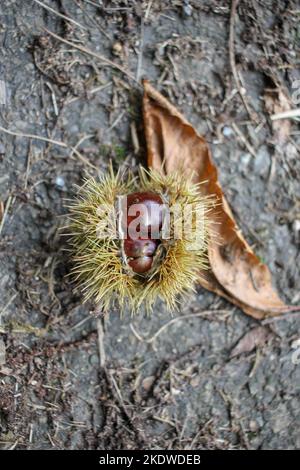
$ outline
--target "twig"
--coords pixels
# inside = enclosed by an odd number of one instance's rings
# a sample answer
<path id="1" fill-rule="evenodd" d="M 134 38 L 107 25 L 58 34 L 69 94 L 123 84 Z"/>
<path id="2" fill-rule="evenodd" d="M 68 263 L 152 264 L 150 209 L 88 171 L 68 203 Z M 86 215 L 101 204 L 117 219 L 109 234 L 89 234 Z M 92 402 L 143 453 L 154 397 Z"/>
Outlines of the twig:
<path id="1" fill-rule="evenodd" d="M 296 108 L 296 109 L 284 111 L 279 113 L 272 114 L 270 117 L 272 121 L 278 120 L 280 119 L 295 118 L 300 117 L 300 108 Z"/>
<path id="2" fill-rule="evenodd" d="M 48 328 L 42 328 L 34 327 L 28 324 L 23 324 L 15 322 L 10 322 L 6 325 L 1 325 L 0 323 L 0 333 L 9 333 L 7 332 L 14 334 L 33 334 L 37 337 L 41 337 L 45 336 L 48 331 Z"/>
<path id="3" fill-rule="evenodd" d="M 87 28 L 83 26 L 79 23 L 71 18 L 57 11 L 49 6 L 45 4 L 39 0 L 34 0 L 34 2 L 41 6 L 43 8 L 51 12 L 57 16 L 75 25 L 84 30 L 87 30 Z"/>
<path id="4" fill-rule="evenodd" d="M 296 311 L 293 313 L 289 313 L 282 315 L 268 318 L 262 321 L 262 325 L 267 325 L 276 322 L 284 320 L 288 320 L 293 319 L 296 317 L 298 317 L 299 319 L 300 311 Z"/>
<path id="5" fill-rule="evenodd" d="M 109 59 L 83 46 L 77 44 L 65 39 L 49 30 L 43 26 L 43 30 L 56 39 L 80 51 L 98 59 L 123 73 L 125 75 L 132 80 L 136 81 L 135 77 L 129 72 L 121 66 L 115 63 Z"/>
<path id="6" fill-rule="evenodd" d="M 94 138 L 94 134 L 87 134 L 80 138 L 76 145 L 75 145 L 73 150 L 71 152 L 70 157 L 72 157 L 74 153 L 74 151 L 78 149 L 78 148 L 84 141 L 92 138 L 93 136 Z"/>
<path id="7" fill-rule="evenodd" d="M 139 153 L 140 149 L 139 141 L 138 136 L 137 130 L 136 127 L 136 123 L 133 121 L 132 120 L 130 127 L 131 133 L 131 137 L 134 149 L 134 154 L 136 155 Z"/>
<path id="8" fill-rule="evenodd" d="M 51 439 L 51 435 L 47 432 L 47 435 L 52 446 L 52 447 L 56 447 L 56 446 L 52 438 Z"/>
<path id="9" fill-rule="evenodd" d="M 142 337 L 137 331 L 132 323 L 130 323 L 130 327 L 133 333 L 140 342 L 144 342 L 145 340 L 146 339 Z"/>
<path id="10" fill-rule="evenodd" d="M 255 157 L 256 157 L 256 153 L 254 149 L 245 136 L 238 126 L 234 123 L 232 123 L 232 127 L 234 131 L 239 137 L 249 152 Z"/>
<path id="11" fill-rule="evenodd" d="M 32 443 L 33 441 L 33 423 L 30 424 L 29 439 L 29 443 Z"/>
<path id="12" fill-rule="evenodd" d="M 46 82 L 45 81 L 45 85 L 49 88 L 51 95 L 54 111 L 55 115 L 58 116 L 59 114 L 57 103 L 56 97 L 54 92 L 53 88 L 50 83 Z"/>
<path id="13" fill-rule="evenodd" d="M 237 7 L 240 0 L 232 0 L 231 6 L 230 21 L 229 45 L 229 52 L 230 64 L 236 87 L 239 93 L 247 112 L 252 120 L 258 124 L 259 120 L 257 113 L 253 110 L 251 108 L 249 104 L 245 95 L 245 89 L 241 85 L 239 77 L 237 72 L 235 60 L 235 48 L 234 44 L 235 34 L 235 30 L 234 26 Z"/>
<path id="14" fill-rule="evenodd" d="M 54 145 L 58 145 L 66 148 L 69 146 L 63 142 L 57 141 L 41 136 L 30 134 L 22 133 L 9 130 L 0 126 L 0 131 L 4 132 L 10 135 L 18 137 L 22 137 L 39 140 L 54 144 Z"/>
<path id="15" fill-rule="evenodd" d="M 30 168 L 31 155 L 32 149 L 32 142 L 30 139 L 29 144 L 29 148 L 27 158 L 26 167 L 24 183 L 24 188 L 26 191 L 28 184 L 28 180 Z"/>
<path id="16" fill-rule="evenodd" d="M 91 89 L 91 90 L 88 91 L 89 94 L 96 94 L 96 93 L 105 89 L 111 86 L 113 82 L 109 82 L 105 84 Z M 75 97 L 71 98 L 67 101 L 66 100 L 65 105 L 68 105 L 81 99 L 80 95 Z"/>
<path id="17" fill-rule="evenodd" d="M 161 333 L 171 325 L 179 321 L 184 321 L 184 320 L 193 318 L 202 317 L 206 316 L 210 314 L 217 314 L 215 313 L 225 314 L 231 312 L 227 310 L 207 310 L 194 314 L 192 314 L 180 316 L 172 319 L 161 327 L 158 330 L 154 335 L 149 338 L 142 338 L 142 337 L 136 330 L 132 324 L 130 324 L 130 327 L 133 332 L 137 338 L 141 341 L 148 343 L 153 343 Z"/>
<path id="18" fill-rule="evenodd" d="M 107 132 L 109 132 L 120 122 L 124 115 L 126 111 L 124 109 L 117 117 L 108 129 Z"/>
<path id="19" fill-rule="evenodd" d="M 109 378 L 115 390 L 120 404 L 124 411 L 126 415 L 129 419 L 131 422 L 131 419 L 126 409 L 126 406 L 123 399 L 121 392 L 113 375 L 111 371 L 109 369 L 108 375 L 109 373 Z"/>
<path id="20" fill-rule="evenodd" d="M 73 330 L 79 327 L 80 326 L 81 326 L 88 321 L 92 319 L 93 318 L 89 315 L 71 327 L 71 330 Z"/>
<path id="21" fill-rule="evenodd" d="M 97 170 L 97 167 L 91 163 L 74 147 L 69 145 L 64 142 L 58 141 L 48 138 L 41 136 L 36 135 L 17 132 L 9 130 L 0 126 L 0 131 L 16 137 L 21 137 L 38 140 L 46 142 L 55 145 L 65 148 L 69 149 L 81 160 L 86 164 L 93 168 Z M 1 234 L 1 229 L 0 232 Z"/>
<path id="22" fill-rule="evenodd" d="M 3 201 L 0 201 L 0 220 L 1 222 L 4 212 L 4 206 Z"/>
<path id="23" fill-rule="evenodd" d="M 10 446 L 8 450 L 14 450 L 18 444 L 19 440 L 19 438 L 18 438 L 11 447 Z"/>
<path id="24" fill-rule="evenodd" d="M 106 360 L 105 350 L 104 345 L 104 333 L 102 325 L 101 319 L 97 319 L 97 324 L 98 342 L 99 358 L 100 362 L 100 366 L 103 370 L 105 368 Z"/>
<path id="25" fill-rule="evenodd" d="M 0 222 L 0 236 L 2 231 L 4 224 L 5 220 L 7 216 L 8 211 L 12 200 L 12 196 L 9 196 L 6 203 L 5 208 L 2 219 Z M 1 131 L 1 126 L 0 129 Z"/>
<path id="26" fill-rule="evenodd" d="M 145 20 L 147 20 L 149 16 L 153 1 L 154 0 L 150 0 L 147 6 L 146 11 L 144 16 Z"/>
<path id="27" fill-rule="evenodd" d="M 162 13 L 161 12 L 160 16 L 168 19 L 174 22 L 176 21 L 176 19 L 166 14 Z"/>
<path id="28" fill-rule="evenodd" d="M 162 423 L 167 424 L 172 427 L 176 429 L 176 423 L 172 421 L 165 418 L 159 417 L 161 416 L 153 415 L 151 418 Z"/>

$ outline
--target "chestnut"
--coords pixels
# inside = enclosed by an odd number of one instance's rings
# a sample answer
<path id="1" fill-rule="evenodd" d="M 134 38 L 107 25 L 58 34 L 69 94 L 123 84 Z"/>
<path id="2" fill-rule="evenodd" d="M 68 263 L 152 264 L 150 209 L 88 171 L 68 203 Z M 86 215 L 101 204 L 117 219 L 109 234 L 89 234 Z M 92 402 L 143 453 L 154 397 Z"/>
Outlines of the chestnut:
<path id="1" fill-rule="evenodd" d="M 160 231 L 162 226 L 163 216 L 163 201 L 159 195 L 151 192 L 136 192 L 127 196 L 127 229 L 131 232 L 137 232 L 137 239 L 159 238 Z M 132 224 L 138 216 L 139 218 L 138 225 Z M 136 236 L 136 234 L 129 233 L 131 237 Z"/>
<path id="2" fill-rule="evenodd" d="M 153 262 L 153 258 L 160 242 L 159 238 L 163 220 L 163 202 L 161 198 L 158 194 L 151 192 L 135 192 L 127 196 L 127 216 L 125 220 L 123 218 L 123 226 L 124 232 L 128 235 L 124 242 L 124 253 L 129 259 L 128 264 L 134 272 L 140 274 L 145 273 L 151 269 Z"/>
<path id="3" fill-rule="evenodd" d="M 125 252 L 128 257 L 132 257 L 134 258 L 142 256 L 153 256 L 156 250 L 158 243 L 155 241 L 148 239 L 149 240 L 141 239 L 134 240 L 128 239 L 127 238 L 124 242 L 124 248 Z"/>
<path id="4" fill-rule="evenodd" d="M 142 274 L 150 270 L 151 267 L 153 262 L 153 257 L 149 256 L 142 256 L 140 257 L 131 259 L 128 263 L 134 272 L 138 274 Z"/>

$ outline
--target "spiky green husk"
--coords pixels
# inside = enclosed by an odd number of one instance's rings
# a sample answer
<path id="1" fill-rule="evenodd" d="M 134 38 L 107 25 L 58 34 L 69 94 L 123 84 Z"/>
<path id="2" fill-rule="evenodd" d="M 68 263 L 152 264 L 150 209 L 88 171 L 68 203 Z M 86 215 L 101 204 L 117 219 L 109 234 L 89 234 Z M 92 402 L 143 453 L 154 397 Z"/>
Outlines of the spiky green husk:
<path id="1" fill-rule="evenodd" d="M 199 186 L 177 172 L 166 176 L 153 170 L 147 171 L 141 168 L 139 178 L 134 178 L 128 174 L 125 178 L 121 173 L 114 174 L 112 170 L 97 181 L 93 179 L 87 180 L 80 190 L 77 200 L 70 206 L 69 227 L 70 239 L 73 253 L 74 265 L 73 273 L 84 295 L 85 300 L 92 299 L 107 312 L 116 303 L 122 311 L 126 304 L 134 314 L 143 303 L 147 310 L 151 311 L 156 300 L 161 298 L 170 310 L 175 309 L 182 296 L 193 290 L 199 276 L 199 271 L 207 266 L 208 213 L 212 202 L 200 195 Z M 117 196 L 130 194 L 135 191 L 151 191 L 162 195 L 164 199 L 168 200 L 170 206 L 176 203 L 184 207 L 193 204 L 194 210 L 199 210 L 203 216 L 203 239 L 200 249 L 190 251 L 189 246 L 190 240 L 184 238 L 167 242 L 164 257 L 149 277 L 135 275 L 124 267 L 121 254 L 121 241 L 110 236 L 99 239 L 97 230 L 102 221 L 97 210 L 100 205 L 105 207 L 108 213 L 114 210 Z"/>

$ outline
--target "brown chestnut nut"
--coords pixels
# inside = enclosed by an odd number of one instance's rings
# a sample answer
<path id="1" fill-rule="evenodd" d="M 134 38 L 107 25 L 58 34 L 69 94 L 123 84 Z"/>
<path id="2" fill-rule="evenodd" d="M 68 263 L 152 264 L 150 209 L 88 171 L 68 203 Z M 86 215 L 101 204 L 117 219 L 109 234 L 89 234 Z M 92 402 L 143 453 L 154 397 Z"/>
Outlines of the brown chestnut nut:
<path id="1" fill-rule="evenodd" d="M 127 196 L 127 224 L 128 234 L 131 239 L 158 239 L 160 230 L 161 230 L 163 219 L 163 201 L 159 195 L 151 192 L 136 192 Z"/>
<path id="2" fill-rule="evenodd" d="M 124 213 L 122 223 L 123 231 L 128 236 L 124 241 L 124 253 L 129 259 L 128 264 L 135 273 L 141 274 L 150 270 L 153 262 L 153 258 L 160 243 L 159 237 L 163 221 L 163 202 L 161 198 L 158 194 L 150 192 L 138 192 L 127 195 L 127 213 L 124 219 Z"/>
<path id="3" fill-rule="evenodd" d="M 153 257 L 149 256 L 142 256 L 140 257 L 131 259 L 128 263 L 129 265 L 135 273 L 141 274 L 146 272 L 149 271 L 152 265 L 153 261 Z"/>
<path id="4" fill-rule="evenodd" d="M 136 258 L 142 256 L 153 256 L 156 250 L 158 244 L 156 241 L 150 240 L 142 240 L 144 239 L 134 240 L 128 239 L 124 241 L 124 250 L 127 256 L 130 257 Z"/>

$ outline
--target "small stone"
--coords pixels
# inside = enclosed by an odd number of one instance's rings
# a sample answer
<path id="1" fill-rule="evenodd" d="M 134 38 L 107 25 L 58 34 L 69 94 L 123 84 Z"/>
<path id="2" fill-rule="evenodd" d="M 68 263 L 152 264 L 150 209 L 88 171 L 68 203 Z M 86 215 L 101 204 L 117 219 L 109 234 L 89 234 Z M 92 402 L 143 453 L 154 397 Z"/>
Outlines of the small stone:
<path id="1" fill-rule="evenodd" d="M 113 44 L 112 49 L 113 54 L 117 56 L 120 56 L 123 50 L 123 47 L 121 43 L 119 42 L 117 42 Z"/>
<path id="2" fill-rule="evenodd" d="M 296 349 L 300 347 L 300 338 L 299 338 L 295 340 L 294 340 L 291 345 L 292 350 L 293 349 Z"/>
<path id="3" fill-rule="evenodd" d="M 55 180 L 55 184 L 57 187 L 57 188 L 61 189 L 65 189 L 65 181 L 63 177 L 61 176 L 57 176 Z"/>
<path id="4" fill-rule="evenodd" d="M 227 137 L 231 136 L 233 133 L 233 132 L 232 128 L 228 126 L 224 126 L 223 128 L 223 132 L 222 130 L 224 136 Z"/>
<path id="5" fill-rule="evenodd" d="M 215 147 L 214 145 L 213 153 L 214 157 L 216 160 L 222 158 L 223 155 L 222 148 L 220 145 L 216 145 Z"/>
<path id="6" fill-rule="evenodd" d="M 99 364 L 99 358 L 97 354 L 93 354 L 89 359 L 89 361 L 91 365 L 95 365 Z"/>
<path id="7" fill-rule="evenodd" d="M 245 168 L 247 168 L 252 158 L 253 158 L 251 154 L 249 153 L 245 153 L 240 156 L 241 165 Z"/>
<path id="8" fill-rule="evenodd" d="M 154 376 L 148 376 L 150 377 L 146 377 L 142 382 L 142 387 L 145 391 L 149 391 L 151 388 L 154 382 L 155 378 Z"/>
<path id="9" fill-rule="evenodd" d="M 190 5 L 188 1 L 184 1 L 183 10 L 184 16 L 190 17 L 192 14 L 193 9 L 191 5 Z"/>
<path id="10" fill-rule="evenodd" d="M 249 428 L 251 432 L 257 432 L 259 428 L 258 424 L 255 420 L 251 420 L 249 423 Z"/>

